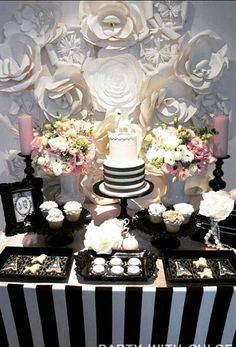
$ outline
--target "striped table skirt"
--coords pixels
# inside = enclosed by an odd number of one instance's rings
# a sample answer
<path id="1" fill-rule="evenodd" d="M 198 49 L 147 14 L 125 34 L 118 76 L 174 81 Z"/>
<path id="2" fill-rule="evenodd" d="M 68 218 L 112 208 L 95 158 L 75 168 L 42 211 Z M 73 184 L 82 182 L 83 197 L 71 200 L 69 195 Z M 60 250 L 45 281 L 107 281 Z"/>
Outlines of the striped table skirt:
<path id="1" fill-rule="evenodd" d="M 125 286 L 121 285 L 107 286 L 76 286 L 60 284 L 51 285 L 39 284 L 8 284 L 2 283 L 0 287 L 0 347 L 32 347 L 71 347 L 131 347 L 135 346 L 142 347 L 195 347 L 236 346 L 236 287 L 230 286 L 157 288 L 148 286 Z"/>

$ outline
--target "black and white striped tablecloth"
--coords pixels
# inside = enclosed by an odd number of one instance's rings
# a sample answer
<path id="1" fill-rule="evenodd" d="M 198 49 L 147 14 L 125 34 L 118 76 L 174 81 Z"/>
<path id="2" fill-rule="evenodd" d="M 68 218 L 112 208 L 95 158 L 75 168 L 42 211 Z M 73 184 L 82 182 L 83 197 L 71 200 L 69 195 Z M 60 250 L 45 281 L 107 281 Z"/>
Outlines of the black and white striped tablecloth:
<path id="1" fill-rule="evenodd" d="M 214 287 L 188 287 L 158 288 L 147 286 L 136 287 L 119 285 L 102 287 L 98 286 L 75 286 L 60 284 L 51 285 L 13 284 L 1 283 L 0 288 L 0 347 L 32 347 L 71 347 L 120 347 L 127 346 L 132 347 L 136 345 L 140 347 L 166 346 L 171 347 L 195 347 L 236 346 L 236 287 L 230 286 Z"/>

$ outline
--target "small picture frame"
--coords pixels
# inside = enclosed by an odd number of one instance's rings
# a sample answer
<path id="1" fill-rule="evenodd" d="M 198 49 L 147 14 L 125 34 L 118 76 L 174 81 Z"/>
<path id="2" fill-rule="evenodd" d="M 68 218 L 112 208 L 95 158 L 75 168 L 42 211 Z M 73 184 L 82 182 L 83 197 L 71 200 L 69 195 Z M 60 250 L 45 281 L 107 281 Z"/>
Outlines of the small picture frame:
<path id="1" fill-rule="evenodd" d="M 21 182 L 5 183 L 0 183 L 0 192 L 4 213 L 6 226 L 5 231 L 6 236 L 11 236 L 16 234 L 25 232 L 24 227 L 24 222 L 26 217 L 30 214 L 35 213 L 35 214 L 40 213 L 39 207 L 43 200 L 43 194 L 42 192 L 43 182 L 41 178 L 34 177 L 34 178 L 29 180 L 25 179 Z"/>

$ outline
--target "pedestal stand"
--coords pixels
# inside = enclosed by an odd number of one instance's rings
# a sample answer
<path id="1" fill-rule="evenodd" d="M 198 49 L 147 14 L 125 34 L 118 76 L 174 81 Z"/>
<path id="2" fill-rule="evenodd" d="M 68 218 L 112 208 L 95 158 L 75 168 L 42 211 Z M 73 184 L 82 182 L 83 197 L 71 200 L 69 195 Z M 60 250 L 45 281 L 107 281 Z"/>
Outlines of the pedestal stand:
<path id="1" fill-rule="evenodd" d="M 218 191 L 225 188 L 226 186 L 226 182 L 222 180 L 224 173 L 222 169 L 222 166 L 224 162 L 224 160 L 230 158 L 230 155 L 228 155 L 228 156 L 220 158 L 217 158 L 217 160 L 215 164 L 216 167 L 214 171 L 213 170 L 214 179 L 213 179 L 209 181 L 209 185 L 214 191 Z"/>
<path id="2" fill-rule="evenodd" d="M 117 194 L 116 198 L 120 199 L 120 213 L 118 217 L 116 218 L 121 219 L 128 219 L 129 221 L 128 225 L 126 226 L 130 229 L 128 230 L 134 230 L 135 228 L 132 221 L 132 217 L 128 215 L 127 208 L 128 202 L 127 204 L 127 199 L 130 198 L 138 198 L 146 195 L 152 192 L 154 187 L 153 183 L 149 181 L 146 180 L 147 184 L 149 184 L 149 187 L 145 192 L 141 193 L 136 192 L 138 193 L 133 192 L 130 196 L 122 197 Z M 98 181 L 93 187 L 93 191 L 99 196 L 107 198 L 114 198 L 114 195 L 104 194 L 100 189 L 100 185 L 104 182 L 102 181 Z"/>

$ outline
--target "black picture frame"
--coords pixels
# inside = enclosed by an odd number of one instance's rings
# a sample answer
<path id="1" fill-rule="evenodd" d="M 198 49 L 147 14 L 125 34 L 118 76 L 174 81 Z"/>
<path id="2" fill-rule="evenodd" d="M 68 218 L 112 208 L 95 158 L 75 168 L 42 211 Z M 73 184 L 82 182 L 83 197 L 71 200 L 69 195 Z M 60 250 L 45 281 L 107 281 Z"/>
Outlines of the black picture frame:
<path id="1" fill-rule="evenodd" d="M 5 227 L 5 236 L 12 236 L 16 234 L 25 232 L 24 225 L 24 221 L 28 214 L 34 213 L 36 214 L 40 213 L 39 207 L 43 200 L 43 194 L 42 190 L 43 186 L 43 179 L 35 177 L 29 180 L 25 179 L 21 182 L 5 183 L 0 183 L 0 191 L 5 219 L 6 226 Z"/>

